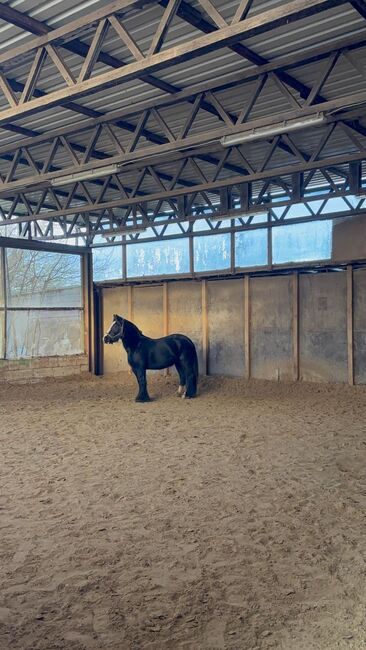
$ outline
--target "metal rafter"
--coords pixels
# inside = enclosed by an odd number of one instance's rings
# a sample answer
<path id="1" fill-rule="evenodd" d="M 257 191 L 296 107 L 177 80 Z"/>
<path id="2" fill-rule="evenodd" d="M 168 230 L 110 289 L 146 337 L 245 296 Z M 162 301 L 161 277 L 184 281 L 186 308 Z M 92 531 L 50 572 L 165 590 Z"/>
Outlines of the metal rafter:
<path id="1" fill-rule="evenodd" d="M 142 58 L 117 69 L 106 72 L 94 70 L 98 52 L 102 46 L 106 23 L 113 12 L 106 9 L 99 12 L 100 18 L 96 19 L 95 36 L 89 48 L 89 55 L 87 75 L 84 75 L 84 67 L 76 82 L 69 85 L 61 74 L 60 88 L 41 98 L 34 98 L 33 94 L 46 59 L 45 47 L 51 43 L 57 51 L 58 56 L 63 62 L 62 39 L 68 39 L 82 25 L 87 23 L 86 18 L 74 21 L 68 26 L 54 30 L 51 34 L 43 36 L 0 56 L 0 64 L 35 51 L 35 58 L 27 76 L 26 87 L 27 93 L 20 98 L 16 106 L 11 106 L 0 113 L 0 125 L 52 107 L 136 78 L 141 78 L 144 74 L 168 68 L 178 63 L 190 60 L 239 41 L 245 37 L 250 37 L 263 33 L 281 25 L 300 20 L 304 17 L 316 14 L 340 4 L 344 4 L 344 0 L 294 0 L 280 8 L 276 8 L 216 30 L 214 33 L 204 35 L 153 54 L 149 53 Z M 135 5 L 137 0 L 124 0 L 124 4 Z M 169 34 L 168 28 L 163 35 Z M 169 15 L 164 18 L 169 22 Z M 89 18 L 89 24 L 93 21 Z"/>
<path id="2" fill-rule="evenodd" d="M 185 237 L 189 235 L 197 237 L 211 233 L 237 232 L 245 230 L 276 227 L 282 225 L 342 218 L 354 216 L 366 216 L 366 200 L 360 197 L 355 205 L 348 197 L 355 188 L 350 186 L 355 176 L 359 178 L 359 163 L 352 163 L 346 166 L 346 178 L 334 180 L 329 169 L 323 168 L 305 173 L 297 172 L 285 177 L 279 176 L 256 183 L 256 192 L 251 184 L 238 184 L 221 192 L 214 203 L 205 193 L 199 192 L 184 197 L 184 201 L 175 200 L 170 203 L 170 214 L 161 211 L 163 202 L 154 205 L 147 202 L 127 209 L 123 217 L 116 217 L 110 209 L 103 210 L 98 218 L 88 219 L 76 213 L 72 222 L 67 222 L 64 216 L 57 222 L 62 231 L 59 235 L 53 233 L 49 222 L 40 222 L 30 221 L 23 223 L 24 233 L 45 240 L 81 237 L 90 244 L 97 235 L 103 235 L 109 244 L 114 241 L 121 227 L 125 227 L 125 233 L 128 237 L 127 243 L 138 242 L 139 234 L 128 235 L 130 228 L 150 224 L 152 235 L 148 238 L 144 237 L 143 242 Z M 324 181 L 317 189 L 311 189 L 315 171 Z M 302 203 L 302 210 L 295 219 L 290 212 L 291 206 Z M 173 234 L 166 229 L 173 224 L 179 225 L 179 231 Z M 262 220 L 253 221 L 254 214 L 262 215 Z M 197 223 L 194 233 L 192 229 L 193 223 Z M 198 195 L 201 203 L 197 204 Z M 338 201 L 335 207 L 334 198 Z"/>
<path id="3" fill-rule="evenodd" d="M 49 182 L 59 176 L 100 168 L 104 164 L 125 164 L 150 157 L 168 155 L 172 152 L 189 147 L 198 147 L 232 133 L 249 131 L 255 128 L 270 125 L 277 118 L 273 112 L 267 117 L 251 120 L 251 113 L 261 99 L 261 93 L 271 79 L 271 73 L 259 75 L 257 85 L 253 86 L 252 77 L 215 88 L 206 86 L 207 90 L 193 91 L 189 89 L 178 94 L 175 98 L 167 97 L 143 103 L 138 110 L 127 109 L 104 116 L 79 130 L 61 129 L 55 131 L 53 136 L 49 134 L 23 140 L 23 144 L 0 150 L 0 157 L 4 155 L 9 162 L 8 167 L 1 167 L 0 194 L 17 191 L 24 186 Z M 345 56 L 349 62 L 348 50 L 332 50 L 325 59 L 321 71 L 315 78 L 307 100 L 291 101 L 281 81 L 276 77 L 276 82 L 284 92 L 283 96 L 288 108 L 279 107 L 278 120 L 298 119 L 314 113 L 313 101 L 317 89 L 332 73 L 337 74 L 336 62 Z M 327 112 L 366 102 L 366 91 L 362 90 L 316 104 L 316 111 Z M 211 105 L 215 112 L 209 124 L 205 119 L 204 131 L 197 133 L 196 122 L 203 103 Z M 168 117 L 164 115 L 164 109 L 174 104 L 187 116 L 179 133 L 174 132 L 175 115 Z M 307 162 L 311 156 L 298 148 L 294 151 L 285 138 L 279 141 L 279 146 L 284 152 L 302 156 Z M 147 141 L 145 126 L 152 123 L 166 135 L 156 137 L 158 144 Z M 243 109 L 234 115 L 230 107 L 233 86 L 237 89 L 236 99 L 242 98 Z M 56 169 L 49 168 L 60 150 L 67 154 L 64 164 Z M 352 148 L 361 142 L 353 131 L 360 133 L 361 126 L 348 127 Z M 234 172 L 247 173 L 247 165 L 233 164 L 226 160 L 224 166 Z M 106 137 L 111 143 L 114 151 L 107 156 L 98 145 Z M 38 151 L 41 143 L 46 144 L 43 159 L 32 159 L 32 151 Z M 85 136 L 85 147 L 75 143 L 72 138 L 82 132 Z M 217 156 L 202 155 L 200 159 L 217 165 Z M 126 118 L 134 125 L 128 138 L 129 129 L 125 129 Z"/>
<path id="4" fill-rule="evenodd" d="M 276 162 L 281 136 L 276 137 L 268 150 L 263 152 L 263 159 L 255 164 L 251 164 L 247 174 L 233 174 L 229 179 L 222 169 L 222 160 L 217 163 L 222 171 L 211 169 L 208 177 L 198 173 L 198 169 L 194 155 L 186 156 L 182 154 L 176 157 L 177 172 L 172 181 L 163 182 L 161 177 L 165 170 L 163 165 L 158 163 L 140 168 L 133 187 L 127 187 L 125 179 L 127 172 L 122 169 L 119 173 L 106 177 L 98 195 L 92 198 L 89 193 L 87 181 L 72 184 L 65 199 L 57 198 L 55 209 L 45 209 L 45 202 L 55 203 L 55 196 L 51 201 L 48 189 L 39 192 L 40 197 L 37 206 L 31 210 L 26 200 L 28 192 L 23 192 L 15 197 L 9 206 L 3 198 L 3 212 L 8 214 L 8 219 L 14 223 L 32 220 L 37 217 L 41 219 L 53 219 L 61 217 L 72 217 L 75 213 L 82 214 L 116 209 L 120 212 L 123 207 L 130 210 L 132 206 L 139 206 L 143 202 L 177 200 L 194 192 L 196 196 L 213 192 L 239 184 L 248 183 L 264 179 L 268 180 L 288 174 L 326 168 L 334 175 L 334 166 L 366 159 L 366 143 L 352 140 L 353 152 L 348 154 L 341 153 L 333 155 L 327 154 L 327 147 L 332 146 L 333 138 L 337 138 L 337 130 L 345 128 L 339 124 L 334 124 L 324 129 L 319 129 L 317 141 L 313 142 L 312 152 L 309 160 L 305 161 L 297 149 L 292 137 L 287 134 L 287 141 L 290 151 L 286 162 L 281 152 L 281 160 Z M 231 157 L 236 160 L 241 153 L 240 146 L 230 147 L 229 154 L 224 153 L 228 161 Z M 187 178 L 187 174 L 199 180 L 188 187 L 183 185 L 181 175 Z M 85 203 L 75 200 L 76 188 L 84 188 Z M 109 194 L 110 183 L 119 186 L 119 195 L 116 199 L 116 193 Z M 343 169 L 338 172 L 338 178 L 348 179 Z M 169 161 L 167 169 L 171 170 L 173 161 Z M 33 200 L 35 193 L 31 192 Z"/>

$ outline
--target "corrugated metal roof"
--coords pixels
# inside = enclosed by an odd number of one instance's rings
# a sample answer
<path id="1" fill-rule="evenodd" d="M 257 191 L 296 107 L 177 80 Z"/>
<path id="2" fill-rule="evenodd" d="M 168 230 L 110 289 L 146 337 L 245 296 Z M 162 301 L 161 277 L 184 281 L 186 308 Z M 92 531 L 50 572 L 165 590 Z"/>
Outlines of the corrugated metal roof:
<path id="1" fill-rule="evenodd" d="M 281 56 L 308 52 L 318 45 L 332 42 L 347 36 L 366 35 L 365 21 L 348 3 L 325 11 L 313 18 L 306 18 L 243 41 L 243 45 L 269 61 Z M 202 81 L 230 80 L 231 76 L 257 69 L 254 64 L 227 47 L 200 57 L 189 64 L 183 63 L 158 73 L 157 77 L 181 89 Z M 70 0 L 58 0 L 39 2 L 35 0 L 14 0 L 6 4 L 55 28 L 107 5 L 107 0 L 90 0 L 76 4 Z M 164 96 L 164 92 L 141 80 L 134 80 L 77 100 L 79 105 L 100 113 L 138 105 L 142 102 Z M 66 126 L 81 129 L 89 117 L 63 106 L 58 107 L 18 120 L 17 125 L 37 133 L 49 133 L 56 127 Z M 142 50 L 146 52 L 156 31 L 163 9 L 154 3 L 139 11 L 127 13 L 123 21 Z M 364 89 L 364 78 L 343 58 L 322 89 L 322 93 L 329 99 Z M 289 109 L 288 102 L 277 86 L 269 80 L 251 114 L 252 119 L 279 114 Z M 14 47 L 31 41 L 34 36 L 16 27 L 0 21 L 0 53 L 7 52 Z M 164 48 L 184 42 L 202 33 L 177 16 L 171 26 Z M 111 28 L 103 45 L 102 50 L 125 64 L 133 60 L 130 53 Z M 249 99 L 253 84 L 247 84 L 245 93 L 239 93 L 237 87 L 225 92 L 225 106 L 236 116 Z M 161 109 L 173 132 L 178 135 L 188 111 L 187 103 Z M 61 86 L 61 77 L 52 63 L 48 62 L 43 68 L 38 87 L 49 93 Z M 2 66 L 8 75 L 24 85 L 33 53 L 21 59 Z M 354 145 L 344 132 L 338 131 L 326 153 L 335 154 L 354 151 Z M 268 142 L 258 142 L 245 145 L 245 155 L 256 167 L 262 161 L 269 146 Z M 320 61 L 296 69 L 296 78 L 304 84 L 311 86 L 324 62 Z M 197 116 L 191 135 L 218 127 L 218 119 L 202 109 Z M 310 152 L 321 131 L 316 129 L 292 135 L 297 145 L 305 152 Z M 212 0 L 225 19 L 230 20 L 236 11 L 238 0 Z M 281 0 L 254 0 L 250 15 L 285 5 Z M 8 147 L 21 141 L 21 136 L 1 128 L 0 133 L 0 147 Z M 79 71 L 83 60 L 80 56 L 68 52 L 66 59 L 68 65 L 75 74 Z M 111 156 L 114 152 L 108 137 L 98 141 L 98 149 Z M 274 170 L 284 162 L 282 152 L 277 150 L 270 163 Z M 71 137 L 85 147 L 88 134 L 80 132 Z M 40 144 L 36 151 L 36 156 L 43 160 L 47 148 L 45 144 Z M 126 145 L 130 135 L 118 129 L 122 145 Z M 205 14 L 198 0 L 189 0 L 189 5 Z M 54 162 L 61 165 L 67 161 L 67 155 L 60 153 Z M 136 172 L 125 173 L 127 183 L 134 184 Z M 366 46 L 358 51 L 359 60 L 366 61 Z M 201 162 L 203 174 L 208 174 L 211 168 L 209 163 Z M 89 43 L 92 35 L 84 29 L 82 42 Z M 178 163 L 170 163 L 166 168 L 172 175 L 177 168 Z M 194 172 L 187 172 L 186 180 L 196 181 Z M 98 62 L 98 70 L 109 70 L 108 66 Z M 154 124 L 155 133 L 164 135 L 159 125 Z M 7 105 L 0 94 L 0 111 Z M 6 164 L 0 159 L 0 173 L 5 170 Z M 230 176 L 230 170 L 222 171 L 222 177 Z M 132 124 L 136 124 L 136 115 L 128 119 Z M 24 168 L 19 177 L 26 176 L 28 171 Z M 153 185 L 146 179 L 146 189 Z M 316 175 L 313 180 L 314 187 L 318 181 Z M 91 184 L 91 194 L 97 189 Z M 166 171 L 163 163 L 159 168 Z"/>

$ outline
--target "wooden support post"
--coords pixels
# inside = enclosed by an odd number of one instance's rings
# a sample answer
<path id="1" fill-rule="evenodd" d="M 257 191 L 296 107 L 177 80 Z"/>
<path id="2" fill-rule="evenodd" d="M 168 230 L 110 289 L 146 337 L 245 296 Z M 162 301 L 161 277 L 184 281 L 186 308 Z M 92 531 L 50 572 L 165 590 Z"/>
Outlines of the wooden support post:
<path id="1" fill-rule="evenodd" d="M 353 343 L 354 337 L 353 308 L 353 270 L 352 265 L 348 265 L 347 268 L 347 344 L 348 366 L 348 381 L 349 385 L 354 385 L 354 347 Z"/>
<path id="2" fill-rule="evenodd" d="M 169 333 L 169 304 L 168 283 L 164 281 L 163 286 L 163 336 L 167 336 Z M 165 376 L 169 376 L 170 372 L 170 368 L 166 368 L 165 372 Z"/>
<path id="3" fill-rule="evenodd" d="M 133 287 L 132 285 L 128 285 L 127 289 L 128 293 L 128 320 L 133 321 Z M 128 371 L 131 376 L 132 371 L 129 365 Z"/>
<path id="4" fill-rule="evenodd" d="M 248 275 L 244 277 L 244 347 L 245 369 L 245 378 L 248 379 L 250 378 L 250 278 Z"/>
<path id="5" fill-rule="evenodd" d="M 272 247 L 272 234 L 273 230 L 271 226 L 268 227 L 267 236 L 267 264 L 270 270 L 271 269 L 272 269 L 273 264 Z"/>
<path id="6" fill-rule="evenodd" d="M 235 255 L 235 233 L 234 231 L 230 233 L 230 267 L 231 273 L 235 273 L 236 260 Z M 235 220 L 233 220 L 229 223 L 231 223 L 231 227 L 233 228 L 235 224 Z"/>
<path id="7" fill-rule="evenodd" d="M 83 304 L 84 310 L 84 344 L 85 352 L 88 356 L 89 370 L 91 372 L 95 372 L 94 325 L 93 310 L 93 271 L 92 252 L 85 252 L 81 259 L 82 269 Z"/>
<path id="8" fill-rule="evenodd" d="M 125 280 L 127 279 L 127 251 L 126 238 L 125 234 L 122 238 L 122 245 L 121 249 L 122 253 L 122 279 Z"/>
<path id="9" fill-rule="evenodd" d="M 192 234 L 190 234 L 189 237 L 189 271 L 192 276 L 194 273 L 194 242 Z"/>
<path id="10" fill-rule="evenodd" d="M 103 333 L 103 298 L 104 300 L 103 290 L 99 287 L 94 287 L 93 298 L 93 311 L 94 323 L 93 327 L 94 341 L 94 366 L 93 370 L 95 375 L 104 375 L 104 356 Z"/>
<path id="11" fill-rule="evenodd" d="M 208 320 L 207 297 L 207 281 L 203 279 L 201 284 L 202 290 L 202 333 L 203 357 L 203 374 L 208 376 L 208 353 L 209 349 L 208 330 Z"/>
<path id="12" fill-rule="evenodd" d="M 293 380 L 298 382 L 299 378 L 299 279 L 298 272 L 294 272 L 292 275 L 292 352 L 293 374 Z"/>
<path id="13" fill-rule="evenodd" d="M 133 287 L 132 285 L 128 285 L 127 289 L 128 293 L 128 320 L 133 321 Z"/>
<path id="14" fill-rule="evenodd" d="M 6 269 L 6 261 L 5 257 L 6 253 L 5 248 L 1 248 L 0 251 L 1 274 L 2 278 L 3 302 L 4 307 L 3 314 L 3 329 L 2 333 L 3 339 L 3 354 L 5 360 L 7 357 L 7 284 L 6 280 L 7 276 Z"/>

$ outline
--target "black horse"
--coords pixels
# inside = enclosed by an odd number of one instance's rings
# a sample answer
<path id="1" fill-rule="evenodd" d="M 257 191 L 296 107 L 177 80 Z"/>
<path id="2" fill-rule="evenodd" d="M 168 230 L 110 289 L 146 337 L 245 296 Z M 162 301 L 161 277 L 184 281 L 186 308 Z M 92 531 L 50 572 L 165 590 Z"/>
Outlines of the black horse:
<path id="1" fill-rule="evenodd" d="M 198 366 L 197 353 L 193 342 L 186 336 L 179 334 L 174 334 L 157 339 L 153 339 L 143 335 L 141 331 L 131 322 L 115 314 L 110 329 L 104 337 L 104 343 L 112 344 L 121 339 L 128 356 L 128 362 L 138 381 L 139 391 L 136 398 L 136 402 L 146 402 L 150 400 L 147 390 L 146 375 L 146 369 L 162 369 L 175 366 L 179 375 L 179 386 L 178 393 L 184 398 L 194 398 L 197 392 Z"/>

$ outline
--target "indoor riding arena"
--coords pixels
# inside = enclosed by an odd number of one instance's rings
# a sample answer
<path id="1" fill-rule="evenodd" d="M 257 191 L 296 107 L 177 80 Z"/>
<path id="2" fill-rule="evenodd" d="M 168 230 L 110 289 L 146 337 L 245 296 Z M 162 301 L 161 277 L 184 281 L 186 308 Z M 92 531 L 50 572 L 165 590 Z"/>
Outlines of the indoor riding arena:
<path id="1" fill-rule="evenodd" d="M 2 0 L 0 12 L 0 650 L 366 650 L 366 1 L 360 0 Z"/>

